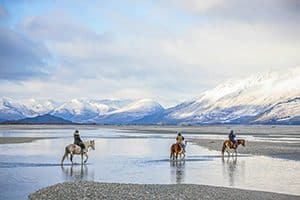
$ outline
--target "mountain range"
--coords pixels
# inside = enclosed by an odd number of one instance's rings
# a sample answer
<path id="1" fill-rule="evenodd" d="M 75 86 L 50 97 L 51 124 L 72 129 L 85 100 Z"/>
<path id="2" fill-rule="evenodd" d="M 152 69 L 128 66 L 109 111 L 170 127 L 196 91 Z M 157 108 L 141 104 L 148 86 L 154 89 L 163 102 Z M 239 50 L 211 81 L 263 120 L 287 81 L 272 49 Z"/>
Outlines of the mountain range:
<path id="1" fill-rule="evenodd" d="M 90 100 L 74 99 L 60 103 L 50 100 L 38 100 L 34 99 L 24 100 L 16 100 L 8 98 L 4 98 L 0 99 L 0 121 L 5 121 L 18 120 L 26 118 L 31 118 L 47 114 L 61 119 L 78 123 L 89 123 L 118 125 L 119 124 L 161 124 L 184 125 L 219 124 L 300 124 L 300 68 L 284 69 L 250 77 L 242 80 L 228 80 L 212 89 L 203 92 L 197 97 L 170 108 L 164 108 L 157 102 L 151 99 L 129 100 Z"/>

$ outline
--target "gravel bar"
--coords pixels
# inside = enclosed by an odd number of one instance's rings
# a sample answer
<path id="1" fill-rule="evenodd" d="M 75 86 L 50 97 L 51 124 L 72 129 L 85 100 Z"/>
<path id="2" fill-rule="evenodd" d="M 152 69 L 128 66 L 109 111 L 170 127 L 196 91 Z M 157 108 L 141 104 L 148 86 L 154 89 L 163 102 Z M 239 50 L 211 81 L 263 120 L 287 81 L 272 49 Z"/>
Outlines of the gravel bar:
<path id="1" fill-rule="evenodd" d="M 213 199 L 248 200 L 252 199 L 277 200 L 300 199 L 300 196 L 294 196 L 290 195 L 266 192 L 237 189 L 202 185 L 184 184 L 163 185 L 153 184 L 130 184 L 108 183 L 101 183 L 89 181 L 79 181 L 75 182 L 69 182 L 61 183 L 45 188 L 39 190 L 29 195 L 29 200 L 58 199 L 70 200 L 79 199 L 83 200 L 92 199 L 112 199 L 116 200 L 131 199 L 173 199 L 198 199 L 209 200 Z"/>

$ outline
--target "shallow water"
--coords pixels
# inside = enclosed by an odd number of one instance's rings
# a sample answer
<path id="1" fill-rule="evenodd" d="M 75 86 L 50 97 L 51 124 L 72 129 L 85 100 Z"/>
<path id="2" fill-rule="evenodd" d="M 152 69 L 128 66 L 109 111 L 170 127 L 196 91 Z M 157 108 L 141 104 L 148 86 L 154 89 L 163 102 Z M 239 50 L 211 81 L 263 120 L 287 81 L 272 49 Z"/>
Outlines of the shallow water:
<path id="1" fill-rule="evenodd" d="M 89 151 L 89 159 L 87 165 L 80 166 L 80 157 L 75 157 L 76 164 L 72 166 L 69 161 L 65 161 L 65 165 L 61 167 L 60 162 L 65 146 L 73 141 L 72 135 L 73 129 L 30 129 L 0 130 L 0 136 L 26 136 L 30 137 L 34 136 L 59 137 L 55 139 L 38 140 L 32 143 L 0 145 L 0 199 L 24 199 L 30 193 L 36 190 L 59 182 L 79 180 L 91 180 L 103 182 L 169 184 L 184 183 L 203 184 L 266 191 L 300 195 L 300 162 L 272 158 L 261 156 L 241 155 L 236 158 L 222 159 L 219 152 L 211 151 L 189 143 L 187 147 L 187 156 L 185 161 L 170 162 L 168 158 L 170 145 L 175 141 L 169 134 L 143 134 L 117 130 L 103 129 L 85 129 L 80 131 L 84 140 L 95 139 L 97 149 Z"/>

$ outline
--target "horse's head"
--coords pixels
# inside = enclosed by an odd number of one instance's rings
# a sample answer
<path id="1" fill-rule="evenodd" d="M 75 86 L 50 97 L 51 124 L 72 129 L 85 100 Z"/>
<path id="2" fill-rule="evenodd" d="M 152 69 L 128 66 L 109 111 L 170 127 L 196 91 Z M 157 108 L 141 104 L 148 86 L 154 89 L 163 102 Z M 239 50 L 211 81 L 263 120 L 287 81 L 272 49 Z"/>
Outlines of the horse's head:
<path id="1" fill-rule="evenodd" d="M 90 146 L 94 151 L 95 149 L 95 141 L 94 140 L 90 140 Z"/>
<path id="2" fill-rule="evenodd" d="M 245 140 L 244 139 L 240 139 L 239 141 L 238 139 L 238 144 L 240 144 L 244 146 L 245 148 Z"/>

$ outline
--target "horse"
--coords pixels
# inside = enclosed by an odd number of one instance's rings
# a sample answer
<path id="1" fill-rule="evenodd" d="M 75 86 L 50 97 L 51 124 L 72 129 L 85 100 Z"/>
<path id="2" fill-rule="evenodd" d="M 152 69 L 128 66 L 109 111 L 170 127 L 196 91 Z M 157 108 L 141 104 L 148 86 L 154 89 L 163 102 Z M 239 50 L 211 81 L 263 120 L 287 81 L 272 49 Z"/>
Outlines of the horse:
<path id="1" fill-rule="evenodd" d="M 240 144 L 245 147 L 245 140 L 243 139 L 238 139 L 236 143 L 237 144 L 232 144 L 234 143 L 229 140 L 225 140 L 223 144 L 222 151 L 222 156 L 224 156 L 224 155 L 225 150 L 228 154 L 229 157 L 231 152 L 232 156 L 235 152 L 235 156 L 237 156 L 237 149 Z"/>
<path id="2" fill-rule="evenodd" d="M 178 159 L 178 155 L 179 155 L 181 159 L 181 156 L 183 160 L 185 157 L 185 152 L 183 148 L 181 143 L 179 142 L 174 143 L 176 144 L 172 144 L 170 153 L 170 159 L 173 159 L 173 161 L 176 157 L 176 161 Z M 187 141 L 185 141 L 185 145 L 187 145 Z"/>
<path id="3" fill-rule="evenodd" d="M 84 161 L 84 163 L 86 163 L 88 159 L 88 157 L 87 153 L 89 149 L 90 148 L 94 150 L 95 150 L 95 144 L 94 140 L 90 140 L 90 141 L 83 142 L 84 146 L 85 144 L 85 148 L 81 153 L 81 147 L 77 145 L 73 144 L 70 144 L 65 147 L 65 152 L 63 156 L 61 162 L 61 164 L 62 166 L 65 159 L 66 158 L 67 158 L 70 153 L 70 160 L 73 165 L 73 155 L 81 155 L 81 164 L 83 164 L 83 156 L 87 157 L 86 158 Z"/>

